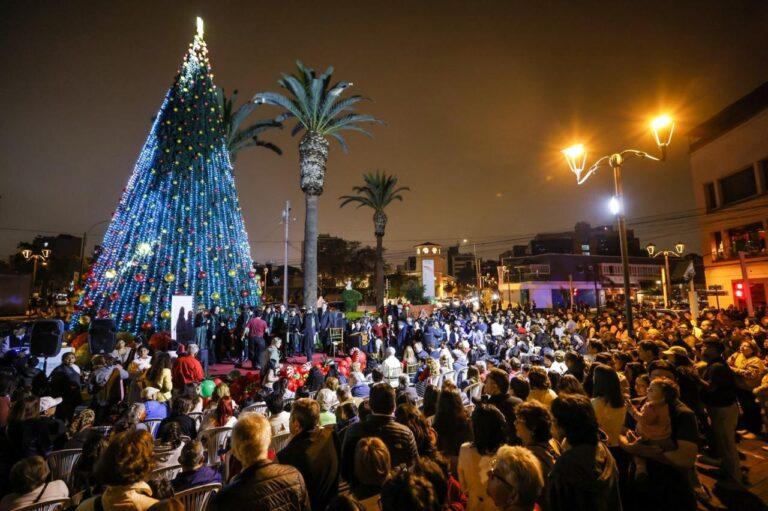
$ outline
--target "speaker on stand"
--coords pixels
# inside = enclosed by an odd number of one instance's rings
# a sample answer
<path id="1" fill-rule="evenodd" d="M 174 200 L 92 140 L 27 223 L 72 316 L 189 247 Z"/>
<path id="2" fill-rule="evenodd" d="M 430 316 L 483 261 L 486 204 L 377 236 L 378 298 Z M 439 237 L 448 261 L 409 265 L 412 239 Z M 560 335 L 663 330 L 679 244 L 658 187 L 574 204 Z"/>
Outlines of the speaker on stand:
<path id="1" fill-rule="evenodd" d="M 113 319 L 106 318 L 94 319 L 90 324 L 88 340 L 90 353 L 92 355 L 110 353 L 115 350 L 116 340 L 116 325 Z"/>
<path id="2" fill-rule="evenodd" d="M 31 355 L 44 358 L 43 372 L 47 375 L 47 358 L 51 357 L 55 357 L 60 353 L 64 328 L 64 323 L 60 320 L 38 320 L 33 323 L 30 336 L 30 351 Z"/>

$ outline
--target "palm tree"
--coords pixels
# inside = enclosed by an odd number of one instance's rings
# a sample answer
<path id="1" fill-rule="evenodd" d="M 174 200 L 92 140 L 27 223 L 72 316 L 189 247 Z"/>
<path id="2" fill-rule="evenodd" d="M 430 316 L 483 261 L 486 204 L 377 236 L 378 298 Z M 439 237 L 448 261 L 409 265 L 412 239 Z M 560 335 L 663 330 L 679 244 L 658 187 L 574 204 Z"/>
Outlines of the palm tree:
<path id="1" fill-rule="evenodd" d="M 276 128 L 282 129 L 282 118 L 260 120 L 241 130 L 240 125 L 250 116 L 258 105 L 252 101 L 245 103 L 235 110 L 234 107 L 237 100 L 238 91 L 234 90 L 231 96 L 226 97 L 224 89 L 217 88 L 217 99 L 222 109 L 224 122 L 227 147 L 229 153 L 230 161 L 234 163 L 239 152 L 243 149 L 254 146 L 264 147 L 282 156 L 282 150 L 274 144 L 260 139 L 259 135 L 267 130 Z"/>
<path id="2" fill-rule="evenodd" d="M 304 281 L 304 305 L 309 308 L 314 307 L 317 301 L 317 276 L 318 198 L 323 192 L 329 143 L 327 137 L 332 137 L 338 141 L 345 153 L 348 149 L 342 131 L 356 131 L 370 137 L 370 133 L 359 125 L 363 123 L 382 123 L 373 116 L 355 113 L 353 105 L 364 98 L 358 95 L 341 98 L 342 93 L 353 83 L 340 81 L 331 86 L 332 66 L 318 76 L 313 69 L 306 67 L 297 60 L 297 73 L 283 76 L 277 83 L 289 94 L 271 92 L 256 94 L 252 101 L 277 106 L 285 110 L 284 117 L 295 117 L 297 122 L 292 131 L 292 137 L 305 130 L 299 144 L 300 186 L 305 195 L 305 225 L 303 255 Z"/>
<path id="3" fill-rule="evenodd" d="M 375 273 L 376 279 L 376 299 L 377 307 L 382 306 L 384 301 L 384 276 L 383 243 L 387 221 L 387 216 L 383 210 L 394 200 L 404 200 L 400 192 L 411 190 L 407 187 L 396 188 L 398 180 L 396 176 L 387 175 L 382 172 L 363 174 L 364 186 L 356 186 L 352 188 L 356 195 L 346 195 L 339 198 L 341 202 L 340 207 L 353 203 L 358 203 L 358 208 L 364 206 L 371 208 L 374 212 L 373 218 L 375 235 L 377 240 Z"/>

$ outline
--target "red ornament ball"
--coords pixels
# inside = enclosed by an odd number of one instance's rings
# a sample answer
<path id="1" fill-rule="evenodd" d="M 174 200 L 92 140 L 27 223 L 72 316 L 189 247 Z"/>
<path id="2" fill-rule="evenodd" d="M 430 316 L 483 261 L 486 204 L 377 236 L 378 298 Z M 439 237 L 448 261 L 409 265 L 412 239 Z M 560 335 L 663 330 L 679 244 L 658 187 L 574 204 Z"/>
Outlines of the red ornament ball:
<path id="1" fill-rule="evenodd" d="M 147 321 L 143 323 L 142 322 L 141 328 L 144 330 L 149 330 L 153 328 L 153 324 L 151 321 Z"/>
<path id="2" fill-rule="evenodd" d="M 137 282 L 143 282 L 145 278 L 145 277 L 143 274 L 139 273 L 134 276 L 134 280 Z"/>
<path id="3" fill-rule="evenodd" d="M 123 320 L 127 322 L 131 322 L 133 319 L 133 314 L 131 313 L 127 313 L 123 316 Z"/>
<path id="4" fill-rule="evenodd" d="M 93 300 L 89 298 L 90 299 L 86 299 L 84 302 L 85 307 L 89 308 L 93 307 L 94 303 Z"/>
<path id="5" fill-rule="evenodd" d="M 241 296 L 244 298 L 249 296 L 249 294 L 250 294 L 248 290 L 242 290 L 241 292 Z"/>
<path id="6" fill-rule="evenodd" d="M 201 270 L 198 274 L 198 278 L 203 279 L 207 277 L 207 273 L 203 270 Z"/>
<path id="7" fill-rule="evenodd" d="M 109 295 L 110 300 L 114 301 L 118 300 L 120 296 L 119 292 L 114 292 Z"/>
<path id="8" fill-rule="evenodd" d="M 251 270 L 248 274 L 248 275 L 250 278 L 254 278 L 256 275 L 256 273 L 252 271 Z"/>

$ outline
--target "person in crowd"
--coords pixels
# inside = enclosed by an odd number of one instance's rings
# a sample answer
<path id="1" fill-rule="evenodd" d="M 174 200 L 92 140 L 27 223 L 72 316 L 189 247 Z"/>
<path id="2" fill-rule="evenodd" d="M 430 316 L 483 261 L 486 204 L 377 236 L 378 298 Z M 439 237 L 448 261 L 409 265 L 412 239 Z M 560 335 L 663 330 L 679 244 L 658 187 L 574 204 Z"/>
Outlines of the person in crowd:
<path id="1" fill-rule="evenodd" d="M 213 413 L 209 413 L 204 419 L 200 428 L 200 433 L 208 429 L 222 427 L 233 427 L 237 421 L 237 417 L 235 415 L 234 402 L 231 397 L 226 396 L 218 400 L 218 403 Z"/>
<path id="2" fill-rule="evenodd" d="M 392 476 L 382 486 L 380 502 L 380 511 L 401 511 L 406 510 L 439 511 L 438 497 L 431 483 L 425 477 L 411 473 L 407 470 L 396 470 Z"/>
<path id="3" fill-rule="evenodd" d="M 338 455 L 340 448 L 337 438 L 332 429 L 320 427 L 321 406 L 312 399 L 303 398 L 295 401 L 292 407 L 289 421 L 292 438 L 286 447 L 277 454 L 278 462 L 296 467 L 303 476 L 310 498 L 312 509 L 324 509 L 332 497 L 338 493 L 339 473 L 339 462 Z"/>
<path id="4" fill-rule="evenodd" d="M 123 431 L 131 429 L 148 429 L 146 425 L 142 422 L 146 419 L 146 409 L 143 403 L 134 403 L 127 408 L 114 425 L 116 431 Z"/>
<path id="5" fill-rule="evenodd" d="M 501 446 L 495 455 L 494 464 L 488 472 L 487 477 L 487 491 L 500 511 L 533 511 L 540 500 L 542 491 L 544 487 L 544 479 L 538 458 L 525 447 L 517 446 Z"/>
<path id="6" fill-rule="evenodd" d="M 378 437 L 368 437 L 360 440 L 355 448 L 354 470 L 359 476 L 357 484 L 352 489 L 355 496 L 366 511 L 375 511 L 380 509 L 380 495 L 382 486 L 391 472 L 391 460 L 388 448 Z"/>
<path id="7" fill-rule="evenodd" d="M 95 421 L 95 414 L 93 410 L 87 408 L 82 410 L 74 416 L 68 427 L 66 432 L 67 440 L 63 447 L 66 449 L 73 449 L 82 448 L 86 440 L 90 434 Z"/>
<path id="8" fill-rule="evenodd" d="M 108 440 L 99 430 L 90 430 L 82 446 L 82 450 L 81 455 L 73 468 L 71 493 L 83 492 L 84 500 L 96 494 L 102 493 L 103 489 L 95 474 L 95 469 L 97 462 L 108 445 Z"/>
<path id="9" fill-rule="evenodd" d="M 642 443 L 657 445 L 664 450 L 673 450 L 674 446 L 671 439 L 672 433 L 672 427 L 670 415 L 670 403 L 676 402 L 679 398 L 679 390 L 677 384 L 669 378 L 660 377 L 653 380 L 648 390 L 648 399 L 641 409 L 638 409 L 628 401 L 628 411 L 637 423 L 635 431 L 636 435 Z M 635 472 L 638 479 L 647 478 L 647 468 L 645 458 L 635 456 Z"/>
<path id="10" fill-rule="evenodd" d="M 61 402 L 61 398 L 53 398 L 46 396 L 39 398 L 31 394 L 27 394 L 14 403 L 10 411 L 8 425 L 6 432 L 9 460 L 15 462 L 27 457 L 37 455 L 45 458 L 52 451 L 61 447 L 66 440 L 65 428 L 64 423 L 54 418 L 56 406 Z"/>
<path id="11" fill-rule="evenodd" d="M 460 395 L 454 384 L 445 382 L 439 396 L 433 424 L 438 439 L 437 446 L 438 450 L 451 460 L 451 464 L 455 471 L 458 461 L 459 450 L 464 443 L 472 440 L 472 431 L 471 422 Z"/>
<path id="12" fill-rule="evenodd" d="M 436 452 L 437 434 L 421 411 L 416 406 L 409 403 L 403 403 L 396 408 L 395 413 L 395 420 L 399 423 L 406 426 L 413 433 L 417 446 L 419 456 L 433 457 Z"/>
<path id="13" fill-rule="evenodd" d="M 319 422 L 320 426 L 332 425 L 336 423 L 336 416 L 332 410 L 336 406 L 338 405 L 338 400 L 335 392 L 328 388 L 324 388 L 317 392 L 316 398 L 315 398 L 320 407 L 320 411 Z"/>
<path id="14" fill-rule="evenodd" d="M 174 363 L 171 371 L 173 386 L 178 389 L 182 389 L 187 385 L 200 382 L 205 379 L 205 370 L 196 356 L 199 351 L 198 344 L 189 344 L 184 352 L 180 352 L 178 357 Z"/>
<path id="15" fill-rule="evenodd" d="M 716 463 L 727 477 L 732 480 L 741 482 L 743 478 L 741 471 L 739 458 L 735 440 L 735 435 L 739 414 L 738 400 L 735 375 L 724 359 L 725 346 L 717 338 L 709 338 L 704 341 L 702 351 L 702 359 L 707 363 L 702 372 L 701 383 L 702 387 L 701 396 L 711 420 L 711 445 L 719 459 Z"/>
<path id="16" fill-rule="evenodd" d="M 339 438 L 339 442 L 342 446 L 347 431 L 350 426 L 358 422 L 359 422 L 358 407 L 352 400 L 339 400 L 342 402 L 337 406 L 335 411 L 336 421 L 334 429 Z"/>
<path id="17" fill-rule="evenodd" d="M 231 440 L 233 454 L 244 468 L 230 483 L 212 497 L 208 506 L 208 511 L 272 511 L 276 509 L 287 511 L 308 511 L 312 509 L 304 480 L 300 472 L 293 466 L 279 464 L 268 459 L 268 453 L 272 435 L 269 421 L 260 414 L 248 413 L 242 414 L 233 430 Z"/>
<path id="18" fill-rule="evenodd" d="M 57 406 L 56 417 L 66 422 L 71 420 L 74 413 L 75 408 L 82 403 L 81 384 L 81 373 L 79 368 L 75 363 L 75 354 L 72 352 L 67 352 L 62 357 L 62 363 L 53 370 L 49 377 L 49 387 L 50 395 L 55 398 L 61 398 L 62 402 Z"/>
<path id="19" fill-rule="evenodd" d="M 152 358 L 150 355 L 150 351 L 148 345 L 142 344 L 137 348 L 135 357 L 130 363 L 128 367 L 129 373 L 133 375 L 142 374 L 151 367 Z"/>
<path id="20" fill-rule="evenodd" d="M 152 387 L 147 387 L 142 390 L 141 396 L 141 400 L 144 405 L 146 414 L 144 420 L 150 420 L 165 419 L 168 415 L 168 402 L 159 402 L 158 399 L 161 395 L 159 389 Z"/>
<path id="21" fill-rule="evenodd" d="M 768 371 L 764 362 L 760 355 L 760 351 L 756 342 L 751 339 L 745 339 L 739 345 L 739 350 L 728 358 L 728 364 L 734 373 L 736 380 L 736 393 L 742 413 L 742 419 L 741 423 L 745 429 L 744 436 L 748 438 L 755 438 L 755 435 L 761 433 L 762 425 L 760 414 L 760 408 L 755 399 L 753 390 L 760 385 L 762 378 Z"/>
<path id="22" fill-rule="evenodd" d="M 172 423 L 178 423 L 182 435 L 194 439 L 197 437 L 197 426 L 194 420 L 188 414 L 192 409 L 192 404 L 191 400 L 183 396 L 179 396 L 172 401 L 171 412 L 168 417 L 162 420 L 158 428 L 158 436 Z"/>
<path id="23" fill-rule="evenodd" d="M 424 387 L 423 402 L 421 408 L 423 415 L 432 423 L 436 410 L 438 398 L 439 398 L 440 390 L 436 385 L 428 384 Z"/>
<path id="24" fill-rule="evenodd" d="M 587 397 L 576 395 L 560 396 L 552 402 L 551 412 L 554 418 L 555 435 L 563 441 L 563 452 L 553 466 L 548 479 L 545 509 L 579 511 L 598 511 L 621 510 L 622 506 L 619 492 L 618 475 L 616 464 L 608 448 L 600 441 L 599 428 L 596 415 L 591 402 Z"/>
<path id="25" fill-rule="evenodd" d="M 357 372 L 353 372 L 350 376 L 349 380 L 352 397 L 357 398 L 368 398 L 370 395 L 370 387 L 364 376 L 361 377 L 362 373 Z"/>
<path id="26" fill-rule="evenodd" d="M 518 445 L 520 441 L 515 432 L 515 407 L 524 401 L 525 397 L 510 395 L 510 379 L 503 369 L 493 368 L 486 376 L 483 390 L 483 394 L 488 396 L 488 402 L 498 408 L 504 416 L 506 421 L 507 441 L 513 445 Z"/>
<path id="27" fill-rule="evenodd" d="M 448 461 L 439 454 L 435 458 L 425 457 L 420 457 L 417 461 L 413 469 L 415 475 L 423 477 L 431 483 L 437 500 L 437 508 L 446 511 L 465 511 L 467 504 L 467 498 L 458 481 L 451 474 Z"/>
<path id="28" fill-rule="evenodd" d="M 583 387 L 581 383 L 576 377 L 571 374 L 566 374 L 561 377 L 557 387 L 557 395 L 571 394 L 575 394 L 582 395 L 586 396 L 586 392 Z"/>
<path id="29" fill-rule="evenodd" d="M 289 428 L 290 413 L 285 410 L 283 397 L 280 392 L 273 392 L 266 397 L 265 402 L 269 414 L 268 418 L 271 428 L 273 436 L 290 431 Z"/>
<path id="30" fill-rule="evenodd" d="M 543 474 L 546 480 L 561 452 L 560 444 L 552 438 L 552 417 L 548 408 L 537 402 L 527 402 L 519 405 L 516 410 L 516 431 L 523 445 L 535 455 L 540 463 Z"/>
<path id="31" fill-rule="evenodd" d="M 532 367 L 528 373 L 528 379 L 530 387 L 530 392 L 527 397 L 526 401 L 538 401 L 546 407 L 550 406 L 552 401 L 558 396 L 551 388 L 551 384 L 546 369 L 542 367 Z"/>
<path id="32" fill-rule="evenodd" d="M 373 386 L 369 402 L 372 413 L 359 422 L 350 426 L 345 435 L 342 451 L 341 462 L 341 476 L 353 486 L 357 483 L 357 473 L 353 470 L 355 449 L 357 444 L 362 438 L 371 437 L 378 437 L 388 446 L 393 465 L 405 464 L 411 466 L 418 456 L 418 450 L 414 436 L 409 428 L 394 421 L 393 414 L 395 410 L 395 391 L 389 384 L 380 383 Z"/>
<path id="33" fill-rule="evenodd" d="M 173 380 L 171 370 L 172 361 L 170 355 L 166 352 L 156 352 L 153 358 L 151 367 L 146 372 L 143 377 L 144 387 L 150 387 L 158 389 L 158 393 L 155 399 L 159 402 L 167 402 L 171 400 L 173 387 Z"/>
<path id="34" fill-rule="evenodd" d="M 179 422 L 169 422 L 164 427 L 159 430 L 158 435 L 157 443 L 155 447 L 155 468 L 164 468 L 177 465 L 184 444 L 183 440 L 181 427 Z"/>
<path id="35" fill-rule="evenodd" d="M 213 467 L 207 465 L 205 453 L 202 443 L 196 440 L 185 443 L 179 456 L 178 461 L 183 470 L 172 480 L 172 485 L 175 492 L 179 492 L 191 488 L 213 483 L 222 483 L 222 478 L 221 473 Z"/>
<path id="36" fill-rule="evenodd" d="M 591 401 L 597 418 L 599 428 L 606 436 L 605 441 L 616 463 L 619 475 L 620 487 L 624 501 L 627 502 L 628 496 L 623 490 L 628 487 L 627 482 L 629 475 L 631 461 L 628 455 L 620 446 L 620 440 L 623 433 L 627 410 L 625 403 L 625 399 L 617 372 L 614 368 L 600 363 L 593 364 L 594 369 L 592 377 L 592 397 Z"/>
<path id="37" fill-rule="evenodd" d="M 115 435 L 111 440 L 99 459 L 95 467 L 96 477 L 105 487 L 103 493 L 85 500 L 78 506 L 77 511 L 119 511 L 127 509 L 146 511 L 157 502 L 147 482 L 154 465 L 153 451 L 154 445 L 152 437 L 146 430 L 132 430 Z"/>
<path id="38" fill-rule="evenodd" d="M 65 499 L 69 497 L 69 491 L 65 482 L 61 480 L 48 481 L 50 471 L 47 462 L 40 456 L 31 456 L 21 460 L 14 464 L 11 470 L 9 483 L 10 493 L 4 496 L 0 502 L 0 511 L 12 511 L 29 505 L 56 499 Z"/>
<path id="39" fill-rule="evenodd" d="M 472 413 L 472 429 L 474 433 L 474 441 L 462 443 L 459 454 L 457 472 L 461 487 L 468 497 L 468 510 L 473 511 L 496 511 L 495 503 L 486 490 L 488 481 L 488 474 L 493 460 L 499 447 L 507 442 L 507 433 L 506 420 L 503 414 L 493 405 L 485 403 L 478 403 Z"/>

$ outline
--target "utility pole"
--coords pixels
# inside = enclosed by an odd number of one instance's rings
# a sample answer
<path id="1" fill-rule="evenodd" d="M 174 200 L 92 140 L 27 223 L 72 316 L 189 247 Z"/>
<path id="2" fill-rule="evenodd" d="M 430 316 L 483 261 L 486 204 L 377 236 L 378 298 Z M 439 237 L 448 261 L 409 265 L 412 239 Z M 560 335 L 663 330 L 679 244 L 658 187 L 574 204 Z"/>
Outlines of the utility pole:
<path id="1" fill-rule="evenodd" d="M 475 264 L 478 294 L 478 298 L 480 297 L 480 293 L 482 289 L 482 285 L 481 272 L 479 261 L 476 250 L 476 245 L 477 244 L 473 243 L 473 249 Z"/>
<path id="2" fill-rule="evenodd" d="M 286 201 L 285 208 L 283 212 L 284 230 L 284 258 L 283 281 L 283 300 L 284 306 L 287 311 L 288 305 L 288 260 L 289 238 L 289 228 L 291 208 L 290 201 Z"/>

